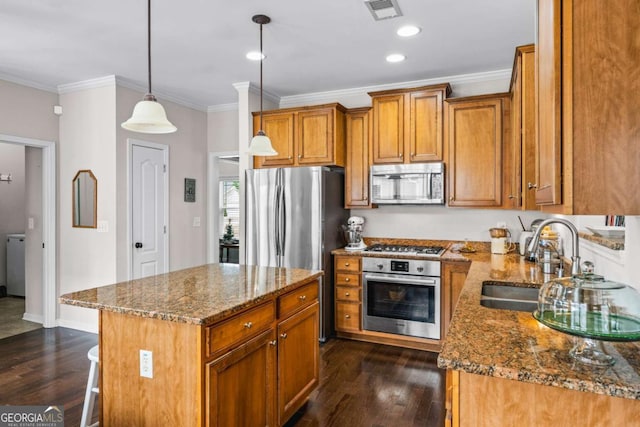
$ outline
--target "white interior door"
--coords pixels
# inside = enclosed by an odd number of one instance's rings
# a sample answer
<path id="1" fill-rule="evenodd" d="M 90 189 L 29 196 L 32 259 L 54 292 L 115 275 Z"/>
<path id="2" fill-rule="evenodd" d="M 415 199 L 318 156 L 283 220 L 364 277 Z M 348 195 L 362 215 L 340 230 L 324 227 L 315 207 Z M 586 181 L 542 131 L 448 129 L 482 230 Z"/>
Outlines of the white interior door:
<path id="1" fill-rule="evenodd" d="M 131 147 L 131 199 L 132 215 L 131 228 L 132 278 L 134 279 L 163 273 L 167 272 L 167 220 L 166 209 L 168 198 L 166 173 L 167 147 L 159 148 L 134 144 Z"/>

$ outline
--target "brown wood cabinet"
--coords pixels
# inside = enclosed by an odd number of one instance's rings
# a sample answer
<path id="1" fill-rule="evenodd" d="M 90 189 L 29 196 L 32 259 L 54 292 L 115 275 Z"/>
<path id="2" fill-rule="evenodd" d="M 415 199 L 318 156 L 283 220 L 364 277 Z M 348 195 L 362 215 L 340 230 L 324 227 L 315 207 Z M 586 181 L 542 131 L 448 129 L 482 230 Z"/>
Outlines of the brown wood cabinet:
<path id="1" fill-rule="evenodd" d="M 272 142 L 274 148 L 279 154 L 275 156 L 254 156 L 254 168 L 271 167 L 311 166 L 324 165 L 345 167 L 345 108 L 338 103 L 323 105 L 275 110 L 263 112 L 263 129 Z M 254 135 L 259 129 L 260 116 L 258 112 L 253 112 L 253 119 Z"/>
<path id="2" fill-rule="evenodd" d="M 423 162 L 443 160 L 443 102 L 451 91 L 449 83 L 415 88 L 374 92 L 368 93 L 372 98 L 373 126 L 372 143 L 372 164 L 378 164 Z"/>
<path id="3" fill-rule="evenodd" d="M 580 420 L 580 425 L 592 427 L 605 425 L 616 426 L 629 426 L 638 424 L 637 415 L 640 411 L 640 401 L 568 389 L 494 377 L 472 374 L 465 372 L 447 370 L 446 404 L 447 414 L 446 425 L 455 426 L 485 426 L 576 425 L 576 420 Z"/>
<path id="4" fill-rule="evenodd" d="M 505 152 L 509 152 L 508 138 L 509 132 L 509 93 L 447 99 L 445 103 L 445 135 L 448 165 L 448 174 L 449 206 L 476 207 L 502 207 L 504 198 L 503 173 L 511 173 L 507 171 L 503 171 Z"/>
<path id="5" fill-rule="evenodd" d="M 549 211 L 570 214 L 640 214 L 640 193 L 633 190 L 640 180 L 640 145 L 638 141 L 638 124 L 640 120 L 640 80 L 638 73 L 640 58 L 640 45 L 637 40 L 640 17 L 637 0 L 623 0 L 607 3 L 606 14 L 602 9 L 602 4 L 595 1 L 555 0 L 538 0 L 537 83 L 538 105 L 537 190 L 536 200 Z"/>
<path id="6" fill-rule="evenodd" d="M 282 426 L 305 402 L 319 380 L 319 324 L 318 281 L 314 280 L 276 297 L 272 297 L 208 326 L 146 318 L 100 310 L 101 425 L 174 425 L 200 427 L 229 426 Z M 142 348 L 153 352 L 153 379 L 139 376 L 139 352 Z"/>
<path id="7" fill-rule="evenodd" d="M 319 384 L 319 354 L 317 350 L 319 330 L 319 304 L 316 298 L 312 305 L 282 321 L 278 325 L 278 416 L 279 424 L 282 425 L 305 403 L 312 390 Z"/>
<path id="8" fill-rule="evenodd" d="M 512 165 L 506 169 L 511 171 L 510 175 L 505 174 L 507 178 L 505 182 L 508 198 L 505 202 L 505 207 L 512 209 L 537 210 L 533 185 L 535 181 L 536 120 L 535 83 L 535 45 L 524 45 L 516 48 L 512 77 L 510 86 L 511 100 L 511 155 L 509 159 Z"/>
<path id="9" fill-rule="evenodd" d="M 361 258 L 356 256 L 335 256 L 334 262 L 335 286 L 335 327 L 339 337 L 341 332 L 357 332 L 361 331 L 361 294 L 362 290 L 361 281 Z"/>
<path id="10" fill-rule="evenodd" d="M 470 266 L 470 262 L 441 262 L 441 293 L 442 315 L 441 336 L 446 337 L 447 331 L 461 291 L 464 285 Z"/>
<path id="11" fill-rule="evenodd" d="M 348 110 L 346 116 L 346 156 L 345 179 L 345 208 L 359 208 L 372 207 L 369 195 L 369 169 L 371 162 L 371 108 L 367 107 L 366 108 L 352 109 Z"/>

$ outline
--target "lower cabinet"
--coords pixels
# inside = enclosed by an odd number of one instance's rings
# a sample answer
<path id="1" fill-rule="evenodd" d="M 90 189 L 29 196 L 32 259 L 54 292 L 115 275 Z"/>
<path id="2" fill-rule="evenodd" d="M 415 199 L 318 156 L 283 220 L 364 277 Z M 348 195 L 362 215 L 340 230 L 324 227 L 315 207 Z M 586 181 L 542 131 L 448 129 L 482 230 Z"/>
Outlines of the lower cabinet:
<path id="1" fill-rule="evenodd" d="M 207 329 L 206 347 L 214 359 L 205 363 L 205 426 L 210 427 L 242 426 L 247 427 L 281 426 L 305 403 L 310 393 L 319 384 L 319 317 L 318 282 L 316 281 L 277 297 L 277 317 L 272 317 L 275 321 L 264 323 L 269 317 L 268 310 L 274 305 L 267 303 L 234 316 Z M 263 328 L 262 332 L 255 331 L 251 337 L 239 343 L 233 337 L 255 328 Z M 220 342 L 236 343 L 214 353 Z"/>
<path id="2" fill-rule="evenodd" d="M 445 337 L 447 333 L 450 321 L 456 306 L 458 298 L 463 287 L 470 267 L 470 262 L 442 262 L 441 275 L 441 291 L 442 314 L 441 336 Z"/>
<path id="3" fill-rule="evenodd" d="M 278 334 L 278 417 L 280 425 L 284 424 L 305 402 L 311 391 L 319 384 L 319 353 L 317 349 L 319 345 L 319 303 L 315 302 L 314 304 L 283 321 L 279 323 L 277 328 Z"/>
<path id="4" fill-rule="evenodd" d="M 272 426 L 275 412 L 276 345 L 275 330 L 271 329 L 206 365 L 206 379 L 207 383 L 206 396 L 207 426 Z"/>

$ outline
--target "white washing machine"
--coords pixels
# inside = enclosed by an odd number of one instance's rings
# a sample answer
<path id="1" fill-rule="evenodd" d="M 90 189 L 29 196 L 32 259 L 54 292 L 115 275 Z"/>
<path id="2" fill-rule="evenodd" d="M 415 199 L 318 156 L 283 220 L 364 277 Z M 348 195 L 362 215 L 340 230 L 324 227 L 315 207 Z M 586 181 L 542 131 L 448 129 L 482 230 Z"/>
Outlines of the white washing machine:
<path id="1" fill-rule="evenodd" d="M 7 294 L 15 296 L 25 296 L 25 234 L 8 234 L 7 237 L 6 250 L 7 272 Z"/>

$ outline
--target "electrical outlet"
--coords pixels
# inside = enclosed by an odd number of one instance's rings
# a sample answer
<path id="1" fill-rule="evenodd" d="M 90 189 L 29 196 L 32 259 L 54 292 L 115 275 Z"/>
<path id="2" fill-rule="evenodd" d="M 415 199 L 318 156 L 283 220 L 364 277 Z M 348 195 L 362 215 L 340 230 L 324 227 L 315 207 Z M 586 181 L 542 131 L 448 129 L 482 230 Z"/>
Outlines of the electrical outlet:
<path id="1" fill-rule="evenodd" d="M 193 227 L 200 227 L 201 221 L 200 222 L 200 217 L 194 217 L 193 220 Z"/>
<path id="2" fill-rule="evenodd" d="M 153 378 L 153 360 L 152 351 L 146 350 L 140 350 L 140 377 Z"/>
<path id="3" fill-rule="evenodd" d="M 29 217 L 28 220 L 28 229 L 34 229 L 34 219 L 33 217 Z"/>

